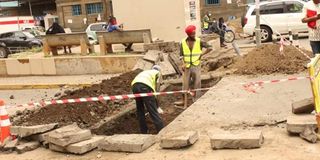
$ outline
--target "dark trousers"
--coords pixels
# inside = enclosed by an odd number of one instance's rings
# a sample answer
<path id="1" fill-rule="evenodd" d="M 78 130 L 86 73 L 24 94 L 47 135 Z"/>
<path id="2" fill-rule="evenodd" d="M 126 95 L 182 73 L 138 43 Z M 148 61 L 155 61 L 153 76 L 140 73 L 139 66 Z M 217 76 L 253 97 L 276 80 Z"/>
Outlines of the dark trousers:
<path id="1" fill-rule="evenodd" d="M 320 54 L 320 41 L 310 41 L 310 43 L 312 50 L 314 54 Z"/>
<path id="2" fill-rule="evenodd" d="M 145 116 L 145 108 L 146 108 L 158 132 L 164 127 L 163 122 L 157 110 L 157 108 L 158 108 L 156 99 L 153 95 L 152 97 L 143 97 L 134 99 L 136 100 L 137 113 L 140 129 L 140 130 L 142 134 L 146 134 L 148 133 L 148 129 Z M 140 83 L 137 83 L 133 85 L 132 90 L 134 94 L 143 93 L 150 93 L 154 91 L 148 86 L 144 84 Z"/>

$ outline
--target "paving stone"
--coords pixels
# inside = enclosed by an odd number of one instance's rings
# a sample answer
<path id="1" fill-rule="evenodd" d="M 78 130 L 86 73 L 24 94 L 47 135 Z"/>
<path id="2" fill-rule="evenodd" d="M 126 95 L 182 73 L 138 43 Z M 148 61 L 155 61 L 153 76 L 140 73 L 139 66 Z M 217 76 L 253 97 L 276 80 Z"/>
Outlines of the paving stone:
<path id="1" fill-rule="evenodd" d="M 15 135 L 21 137 L 25 137 L 36 134 L 41 133 L 43 133 L 51 130 L 57 127 L 58 125 L 58 123 L 55 123 L 51 124 L 44 125 L 30 126 L 12 126 L 10 129 L 12 135 Z"/>
<path id="2" fill-rule="evenodd" d="M 45 135 L 45 140 L 51 143 L 64 147 L 68 145 L 90 139 L 92 137 L 91 132 L 90 130 L 83 130 L 79 128 L 76 124 L 71 124 L 73 125 L 66 126 L 55 130 L 51 132 L 46 136 Z"/>
<path id="3" fill-rule="evenodd" d="M 28 142 L 17 146 L 16 149 L 17 153 L 19 154 L 24 153 L 28 151 L 31 151 L 37 149 L 40 145 L 40 143 L 35 141 L 31 142 Z"/>
<path id="4" fill-rule="evenodd" d="M 309 114 L 314 111 L 315 108 L 314 103 L 314 99 L 312 98 L 308 98 L 306 99 L 305 99 L 292 103 L 292 113 L 297 114 Z"/>
<path id="5" fill-rule="evenodd" d="M 99 145 L 98 148 L 102 150 L 109 151 L 129 152 L 136 153 L 140 153 L 142 152 L 154 144 L 156 139 L 154 135 L 153 135 L 131 134 L 129 135 L 116 135 L 108 137 L 105 138 L 104 142 Z"/>
<path id="6" fill-rule="evenodd" d="M 188 132 L 175 133 L 166 135 L 161 138 L 160 145 L 161 148 L 170 149 L 181 148 L 186 147 L 192 145 L 197 141 L 199 137 L 198 132 L 194 131 L 186 131 Z"/>
<path id="7" fill-rule="evenodd" d="M 287 118 L 287 131 L 290 133 L 298 134 L 302 133 L 305 129 L 305 128 L 309 126 L 310 127 L 317 128 L 317 124 L 315 115 L 292 115 Z"/>
<path id="8" fill-rule="evenodd" d="M 263 135 L 261 131 L 240 131 L 242 132 L 233 133 L 229 132 L 215 133 L 214 132 L 210 133 L 211 148 L 215 149 L 247 149 L 260 148 L 262 145 L 264 141 Z"/>
<path id="9" fill-rule="evenodd" d="M 16 140 L 12 140 L 8 142 L 7 141 L 7 145 L 6 143 L 4 147 L 3 146 L 4 151 L 11 151 L 9 150 L 13 151 L 16 147 L 18 145 L 19 141 L 18 139 L 14 139 Z"/>
<path id="10" fill-rule="evenodd" d="M 93 150 L 93 149 L 97 148 L 99 144 L 101 144 L 104 140 L 105 137 L 101 136 L 95 136 L 90 139 L 85 141 L 83 141 L 78 143 L 72 144 L 66 147 L 66 150 L 71 153 L 78 154 L 83 154 Z"/>

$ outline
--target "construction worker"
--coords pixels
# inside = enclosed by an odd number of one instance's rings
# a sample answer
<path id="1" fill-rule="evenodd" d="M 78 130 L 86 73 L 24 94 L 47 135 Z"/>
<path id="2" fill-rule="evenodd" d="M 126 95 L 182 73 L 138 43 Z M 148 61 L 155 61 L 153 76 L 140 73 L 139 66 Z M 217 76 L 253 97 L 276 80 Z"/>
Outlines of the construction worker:
<path id="1" fill-rule="evenodd" d="M 211 22 L 211 18 L 212 14 L 210 12 L 206 12 L 208 13 L 203 17 L 203 29 L 204 31 L 208 31 L 209 29 L 210 24 Z"/>
<path id="2" fill-rule="evenodd" d="M 183 78 L 183 90 L 189 90 L 190 88 L 189 84 L 191 84 L 193 89 L 197 89 L 201 88 L 201 58 L 206 54 L 212 51 L 212 46 L 211 46 L 206 43 L 201 41 L 200 38 L 196 38 L 196 27 L 193 25 L 189 25 L 185 30 L 185 31 L 188 36 L 188 37 L 182 40 L 180 50 L 180 57 L 183 61 L 182 70 L 184 71 Z M 198 99 L 200 97 L 201 91 L 197 91 L 195 97 L 194 101 Z M 185 94 L 184 99 L 184 107 L 187 107 L 187 94 Z M 206 50 L 202 53 L 202 48 L 206 48 Z M 192 84 L 189 82 L 193 82 L 193 84 Z"/>
<path id="3" fill-rule="evenodd" d="M 148 129 L 147 124 L 145 118 L 145 108 L 146 108 L 156 128 L 157 132 L 159 132 L 164 126 L 163 122 L 158 112 L 162 112 L 161 108 L 158 107 L 158 102 L 155 96 L 151 96 L 149 97 L 140 97 L 135 99 L 136 101 L 137 114 L 141 133 L 143 134 L 147 134 L 148 133 Z M 132 85 L 132 90 L 134 94 L 145 93 L 149 93 L 156 92 L 160 90 L 161 74 L 161 70 L 160 66 L 156 65 L 152 67 L 152 70 L 147 70 L 142 72 L 136 76 L 131 85 Z"/>

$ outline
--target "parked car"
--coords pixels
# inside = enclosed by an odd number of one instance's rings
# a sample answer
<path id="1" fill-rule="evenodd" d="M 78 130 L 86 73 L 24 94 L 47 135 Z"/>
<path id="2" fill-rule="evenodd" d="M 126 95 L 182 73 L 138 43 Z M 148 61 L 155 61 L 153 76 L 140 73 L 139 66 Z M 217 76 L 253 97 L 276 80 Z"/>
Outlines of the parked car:
<path id="1" fill-rule="evenodd" d="M 28 32 L 18 31 L 14 31 L 16 32 L 9 32 L 0 34 L 0 43 L 2 43 L 13 53 L 25 50 L 26 49 L 30 49 L 36 47 L 42 47 L 42 41 L 34 36 Z"/>
<path id="2" fill-rule="evenodd" d="M 95 23 L 91 24 L 87 27 L 86 32 L 88 36 L 90 42 L 92 42 L 96 44 L 98 43 L 98 39 L 96 33 L 98 31 L 106 31 L 107 25 L 107 23 L 105 22 L 98 22 L 100 23 Z"/>
<path id="3" fill-rule="evenodd" d="M 9 49 L 6 47 L 4 43 L 0 43 L 0 58 L 7 58 L 10 53 Z"/>
<path id="4" fill-rule="evenodd" d="M 308 31 L 307 25 L 301 22 L 301 16 L 303 8 L 306 2 L 299 0 L 280 0 L 276 1 L 268 1 L 260 3 L 260 9 L 261 19 L 260 17 L 261 25 L 261 38 L 262 42 L 266 42 L 272 40 L 272 33 L 288 34 L 289 30 L 295 33 L 307 33 Z M 244 33 L 251 35 L 254 35 L 255 31 L 256 21 L 255 9 L 255 5 L 249 5 L 247 12 L 242 22 L 243 26 Z"/>

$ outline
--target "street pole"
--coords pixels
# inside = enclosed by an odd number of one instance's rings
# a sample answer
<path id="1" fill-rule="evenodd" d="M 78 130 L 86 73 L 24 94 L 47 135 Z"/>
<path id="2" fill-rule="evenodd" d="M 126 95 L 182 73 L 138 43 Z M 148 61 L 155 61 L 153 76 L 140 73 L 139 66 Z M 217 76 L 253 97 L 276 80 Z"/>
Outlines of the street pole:
<path id="1" fill-rule="evenodd" d="M 255 0 L 256 4 L 256 10 L 255 8 L 256 16 L 256 27 L 255 31 L 256 41 L 257 48 L 258 47 L 261 45 L 261 35 L 260 20 L 260 0 Z"/>
<path id="2" fill-rule="evenodd" d="M 33 16 L 32 10 L 32 6 L 30 0 L 28 1 L 29 5 L 30 15 Z"/>

